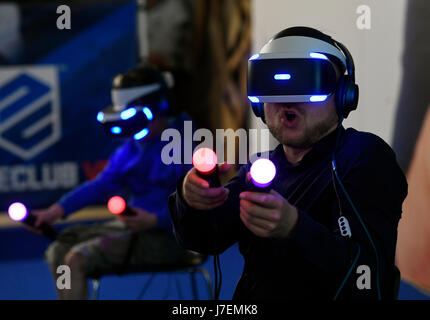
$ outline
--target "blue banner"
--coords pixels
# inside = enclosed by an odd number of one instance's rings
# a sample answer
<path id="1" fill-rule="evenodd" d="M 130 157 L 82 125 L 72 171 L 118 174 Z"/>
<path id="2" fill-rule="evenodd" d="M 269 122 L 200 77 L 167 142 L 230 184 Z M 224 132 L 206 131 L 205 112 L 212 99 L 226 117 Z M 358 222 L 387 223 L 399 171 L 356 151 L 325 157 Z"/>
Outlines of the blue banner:
<path id="1" fill-rule="evenodd" d="M 0 78 L 0 211 L 4 212 L 12 201 L 25 202 L 30 208 L 44 208 L 57 201 L 62 195 L 85 181 L 93 178 L 102 169 L 111 153 L 122 141 L 109 137 L 96 119 L 97 112 L 111 104 L 110 91 L 114 76 L 135 67 L 137 62 L 136 25 L 137 8 L 134 1 L 116 2 L 111 3 L 71 4 L 71 29 L 57 29 L 56 21 L 59 15 L 56 11 L 56 5 L 50 4 L 26 5 L 14 5 L 18 19 L 14 42 L 21 45 L 14 47 L 13 54 L 1 53 Z"/>

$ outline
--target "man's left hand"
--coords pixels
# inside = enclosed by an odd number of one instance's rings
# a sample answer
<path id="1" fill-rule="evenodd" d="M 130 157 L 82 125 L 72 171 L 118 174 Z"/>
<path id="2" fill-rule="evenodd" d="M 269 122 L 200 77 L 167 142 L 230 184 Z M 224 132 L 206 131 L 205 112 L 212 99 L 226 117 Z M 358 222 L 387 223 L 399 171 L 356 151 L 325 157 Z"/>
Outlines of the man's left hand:
<path id="1" fill-rule="evenodd" d="M 260 237 L 268 237 L 281 239 L 288 238 L 291 234 L 298 220 L 298 210 L 293 206 L 284 198 L 280 194 L 271 189 L 270 193 L 252 192 L 247 191 L 240 194 L 240 218 L 248 229 L 256 235 Z"/>
<path id="2" fill-rule="evenodd" d="M 118 219 L 123 220 L 126 225 L 129 228 L 134 232 L 143 231 L 157 227 L 157 216 L 143 209 L 134 207 L 133 206 L 132 210 L 136 212 L 136 216 L 129 216 L 117 215 Z"/>

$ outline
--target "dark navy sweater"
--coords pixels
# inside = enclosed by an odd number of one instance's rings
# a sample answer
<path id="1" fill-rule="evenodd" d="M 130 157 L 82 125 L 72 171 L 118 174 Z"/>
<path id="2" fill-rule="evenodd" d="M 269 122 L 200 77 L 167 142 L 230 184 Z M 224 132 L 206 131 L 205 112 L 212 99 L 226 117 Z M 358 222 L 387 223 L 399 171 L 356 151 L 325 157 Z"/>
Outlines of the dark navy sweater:
<path id="1" fill-rule="evenodd" d="M 230 190 L 229 197 L 223 205 L 211 211 L 200 211 L 189 207 L 183 199 L 181 193 L 183 178 L 178 181 L 177 191 L 169 197 L 169 207 L 177 240 L 185 248 L 207 254 L 220 254 L 237 241 L 245 262 L 245 266 L 233 299 L 325 299 L 378 299 L 378 283 L 381 297 L 386 300 L 392 297 L 394 281 L 394 263 L 398 222 L 401 216 L 403 201 L 407 194 L 407 183 L 404 175 L 398 165 L 392 149 L 379 137 L 350 128 L 345 130 L 342 126 L 340 140 L 335 157 L 339 176 L 359 215 L 357 216 L 338 183 L 334 184 L 340 198 L 341 211 L 351 226 L 352 238 L 345 238 L 340 235 L 338 221 L 340 215 L 339 204 L 332 178 L 331 162 L 338 129 L 317 142 L 298 164 L 292 166 L 286 158 L 281 144 L 268 155 L 277 167 L 277 175 L 271 186 L 299 210 L 299 217 L 292 235 L 287 239 L 262 238 L 255 235 L 246 228 L 239 216 L 239 194 L 247 189 L 246 177 L 250 164 L 244 165 L 237 174 L 225 187 Z M 358 266 L 369 266 L 371 278 L 371 289 L 359 289 L 361 272 Z"/>

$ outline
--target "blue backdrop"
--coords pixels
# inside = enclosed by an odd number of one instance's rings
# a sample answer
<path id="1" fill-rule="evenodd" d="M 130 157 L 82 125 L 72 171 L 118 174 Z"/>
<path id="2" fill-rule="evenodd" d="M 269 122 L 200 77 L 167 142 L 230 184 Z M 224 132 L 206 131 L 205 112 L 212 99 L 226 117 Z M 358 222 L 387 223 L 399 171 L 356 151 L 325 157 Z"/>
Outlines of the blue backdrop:
<path id="1" fill-rule="evenodd" d="M 96 175 L 103 167 L 108 157 L 122 141 L 110 138 L 96 120 L 96 113 L 111 103 L 110 92 L 113 77 L 134 67 L 137 63 L 136 6 L 134 1 L 114 2 L 110 3 L 76 4 L 71 5 L 71 30 L 58 30 L 56 24 L 57 19 L 56 4 L 19 5 L 19 37 L 23 47 L 14 56 L 2 60 L 0 67 L 0 211 L 4 212 L 12 201 L 22 201 L 34 209 L 48 206 L 59 199 L 64 193 Z"/>

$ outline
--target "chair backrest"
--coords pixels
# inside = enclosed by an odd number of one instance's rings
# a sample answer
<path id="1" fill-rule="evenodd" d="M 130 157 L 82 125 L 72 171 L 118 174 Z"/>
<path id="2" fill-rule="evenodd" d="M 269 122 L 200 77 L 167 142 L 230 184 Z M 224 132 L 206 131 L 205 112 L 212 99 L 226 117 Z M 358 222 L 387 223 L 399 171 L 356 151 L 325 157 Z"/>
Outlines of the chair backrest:
<path id="1" fill-rule="evenodd" d="M 105 275 L 119 275 L 135 273 L 152 272 L 166 272 L 171 271 L 182 270 L 198 266 L 204 263 L 208 258 L 208 256 L 190 250 L 186 250 L 180 259 L 175 263 L 171 263 L 163 265 L 153 265 L 141 267 L 130 267 L 126 264 L 123 268 L 111 270 L 103 270 L 103 272 L 96 270 L 90 274 L 87 275 L 88 278 L 98 279 Z"/>

